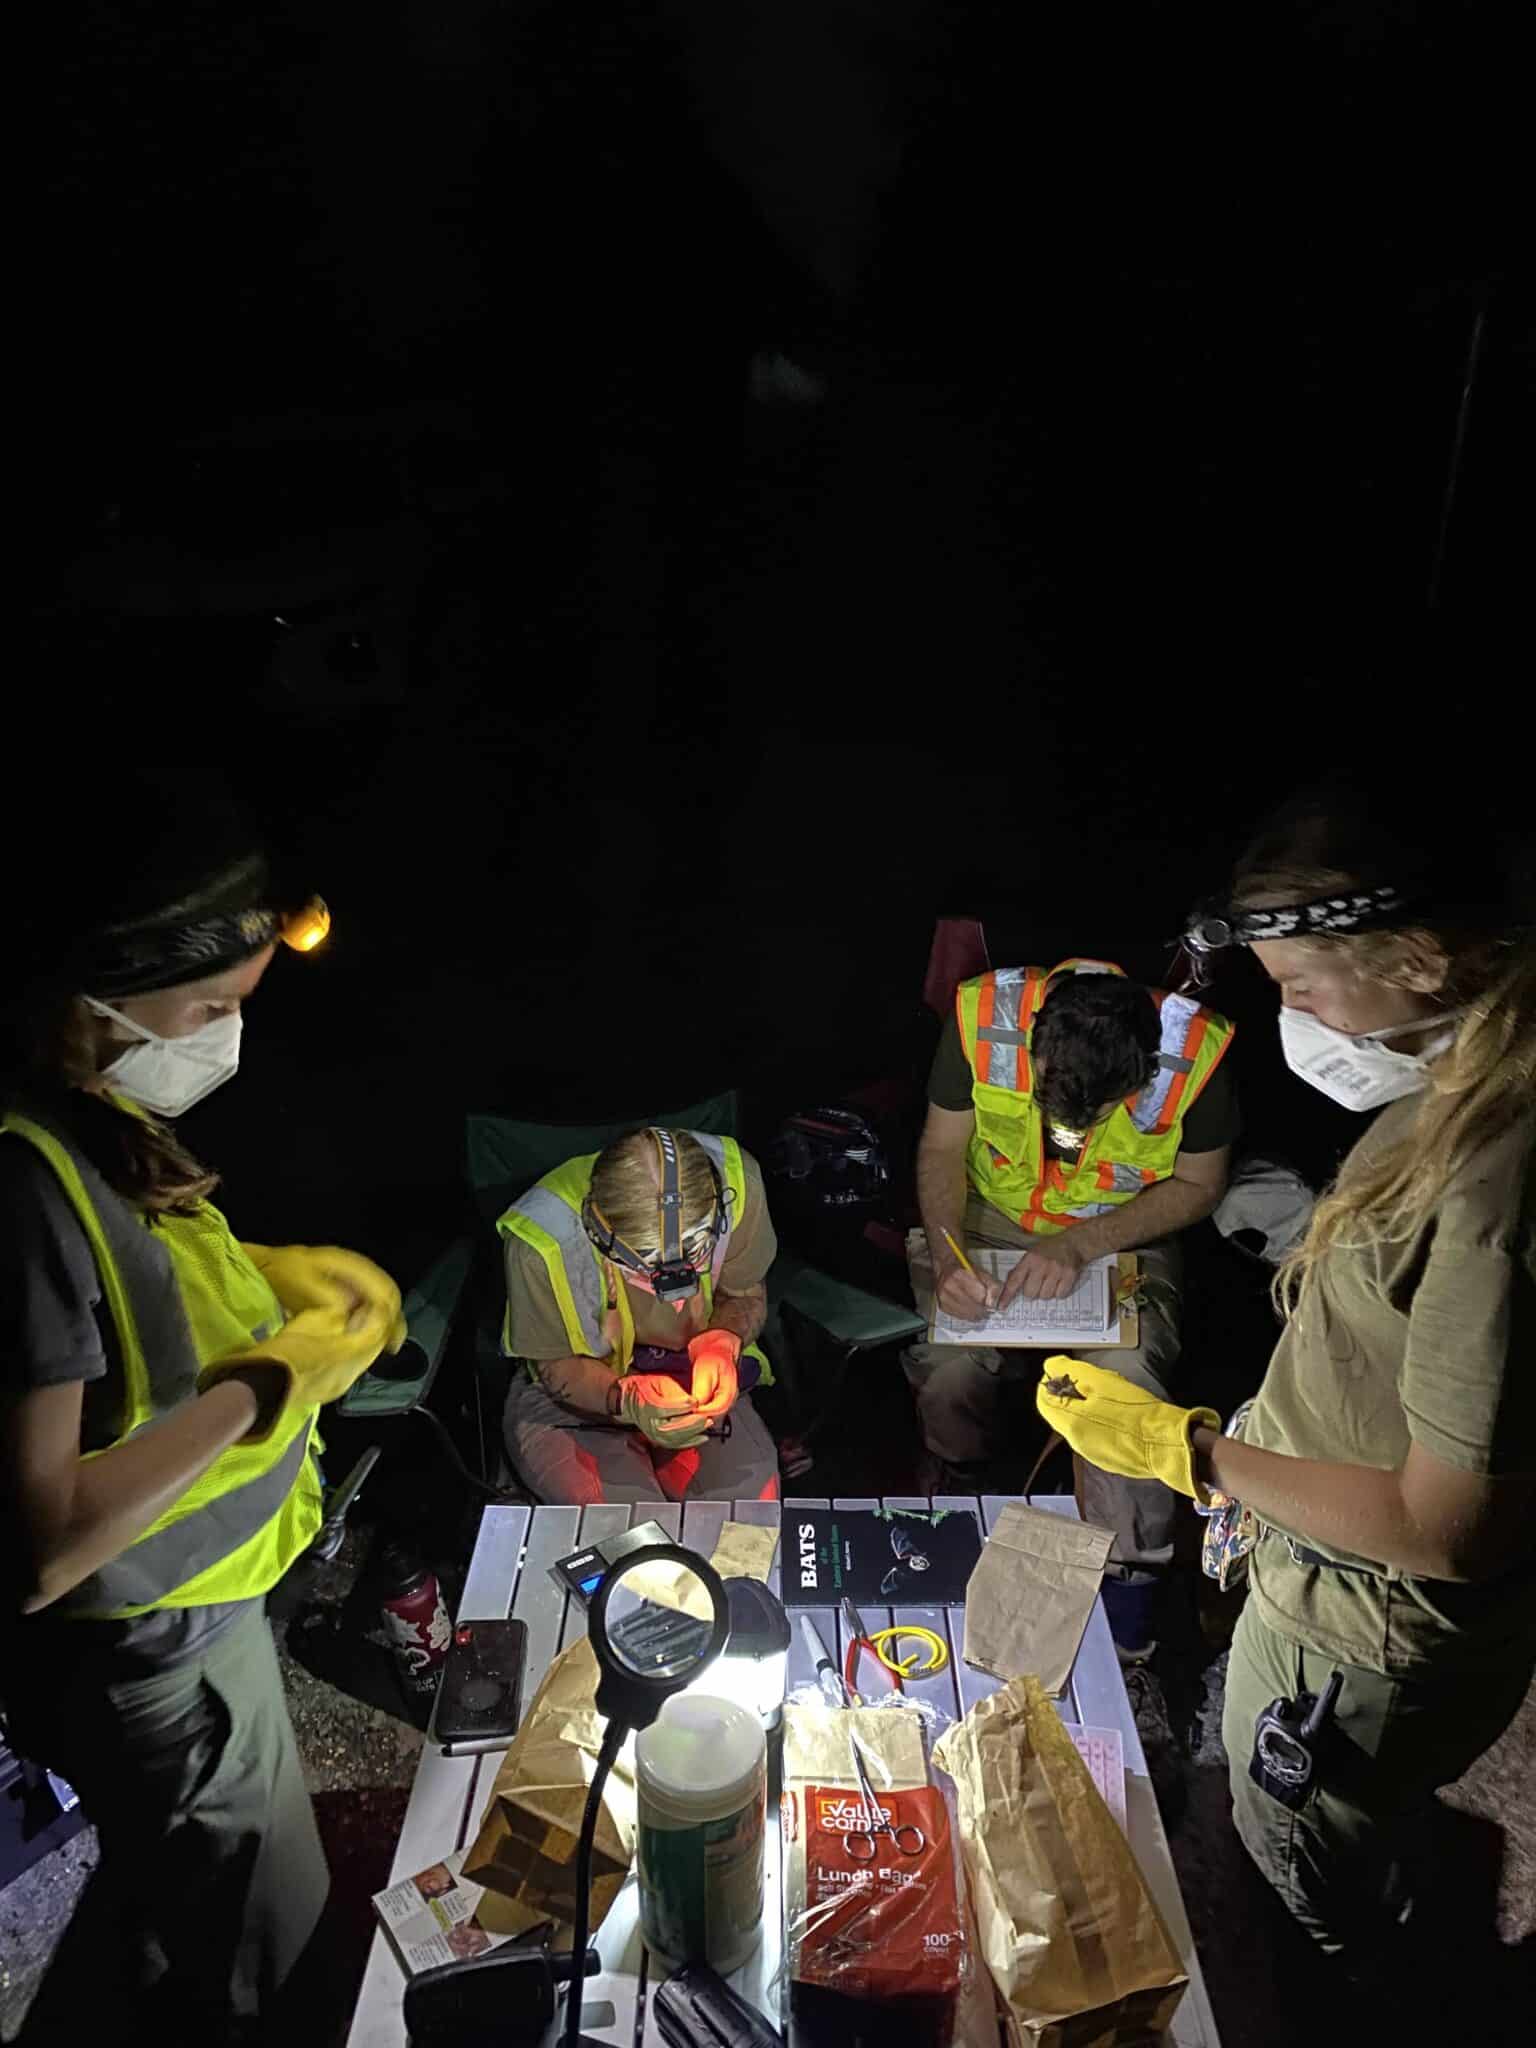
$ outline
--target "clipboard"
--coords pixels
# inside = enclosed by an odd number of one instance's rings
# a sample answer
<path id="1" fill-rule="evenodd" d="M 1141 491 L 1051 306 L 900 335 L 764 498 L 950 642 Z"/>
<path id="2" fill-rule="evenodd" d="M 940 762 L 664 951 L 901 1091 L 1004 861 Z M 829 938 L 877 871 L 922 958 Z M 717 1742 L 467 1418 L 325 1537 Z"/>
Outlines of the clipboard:
<path id="1" fill-rule="evenodd" d="M 1140 1315 L 1132 1296 L 1142 1277 L 1139 1262 L 1134 1252 L 1122 1252 L 1117 1255 L 1119 1321 L 1117 1333 L 1085 1342 L 1080 1336 L 1069 1338 L 1057 1333 L 990 1333 L 984 1320 L 976 1325 L 966 1342 L 1012 1350 L 1060 1351 L 1064 1348 L 1093 1351 L 1136 1348 L 1140 1341 Z M 942 1337 L 936 1334 L 938 1307 L 936 1299 L 929 1305 L 928 1334 L 930 1342 L 953 1344 L 960 1340 L 946 1332 Z M 994 1253 L 1009 1248 L 990 1246 L 981 1250 Z M 1029 1247 L 1022 1247 L 1018 1255 L 1023 1256 Z"/>

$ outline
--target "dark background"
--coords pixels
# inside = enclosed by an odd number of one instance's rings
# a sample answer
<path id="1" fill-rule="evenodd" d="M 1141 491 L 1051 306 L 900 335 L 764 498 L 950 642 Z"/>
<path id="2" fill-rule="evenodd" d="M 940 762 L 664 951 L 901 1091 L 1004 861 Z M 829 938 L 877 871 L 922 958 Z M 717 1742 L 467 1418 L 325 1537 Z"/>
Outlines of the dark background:
<path id="1" fill-rule="evenodd" d="M 1321 766 L 1407 776 L 1459 832 L 1519 785 L 1506 741 L 1529 641 L 1512 630 L 1525 280 L 1514 262 L 1513 53 L 1490 14 L 1353 0 L 1244 14 L 1206 4 L 1065 9 L 887 4 L 298 6 L 88 6 L 71 11 L 37 67 L 16 472 L 37 626 L 16 699 L 10 802 L 50 817 L 37 859 L 124 860 L 164 819 L 67 814 L 72 756 L 190 754 L 240 787 L 338 919 L 325 957 L 279 963 L 252 1009 L 243 1080 L 187 1122 L 252 1234 L 352 1239 L 406 1265 L 443 1235 L 465 1107 L 560 1119 L 628 1115 L 740 1083 L 765 1129 L 782 1103 L 915 1074 L 926 1049 L 917 997 L 935 913 L 988 909 L 999 959 L 1099 949 L 1155 976 L 1189 899 L 1213 887 L 1262 806 Z M 1277 1070 L 1270 1005 L 1240 976 L 1219 998 L 1253 1022 L 1238 1052 L 1253 1131 L 1307 1148 L 1314 1106 L 1266 1107 Z M 1468 344 L 1481 311 L 1483 342 L 1438 585 L 1431 588 Z M 819 404 L 754 395 L 753 358 L 777 349 L 821 382 Z"/>

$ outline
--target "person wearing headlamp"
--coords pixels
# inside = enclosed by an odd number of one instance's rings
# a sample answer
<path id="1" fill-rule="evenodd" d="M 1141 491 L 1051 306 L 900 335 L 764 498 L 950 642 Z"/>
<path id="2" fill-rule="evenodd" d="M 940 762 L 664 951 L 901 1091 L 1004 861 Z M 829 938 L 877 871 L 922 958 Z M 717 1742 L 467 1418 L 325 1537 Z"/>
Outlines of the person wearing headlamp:
<path id="1" fill-rule="evenodd" d="M 1465 831 L 1417 785 L 1382 802 L 1356 787 L 1305 792 L 1271 819 L 1240 864 L 1229 900 L 1196 911 L 1184 936 L 1199 973 L 1247 953 L 1278 984 L 1280 1040 L 1291 1072 L 1344 1110 L 1371 1116 L 1275 1282 L 1284 1328 L 1252 1406 L 1225 1435 L 1213 1410 L 1176 1408 L 1096 1366 L 1051 1358 L 1036 1404 L 1084 1457 L 1116 1473 L 1150 1477 L 1221 1511 L 1225 1557 L 1246 1556 L 1250 1592 L 1229 1654 L 1223 1726 L 1237 1831 L 1260 1870 L 1323 1951 L 1401 1977 L 1424 2012 L 1427 1930 L 1420 1917 L 1395 1951 L 1437 1788 L 1454 1782 L 1497 1737 L 1525 1701 L 1536 1665 L 1536 903 L 1527 848 L 1511 860 L 1490 818 Z M 1304 1797 L 1291 1803 L 1256 1778 L 1260 1719 L 1274 1701 L 1322 1696 L 1336 1674 L 1341 1682 Z M 1454 1957 L 1456 1995 L 1465 1987 L 1465 1957 Z"/>
<path id="2" fill-rule="evenodd" d="M 668 1498 L 778 1498 L 777 1453 L 750 1399 L 750 1388 L 773 1377 L 757 1341 L 767 1309 L 764 1281 L 777 1249 L 758 1167 L 733 1138 L 647 1127 L 554 1169 L 497 1221 L 504 1242 L 507 1300 L 502 1350 L 519 1363 L 505 1405 L 504 1434 L 511 1461 L 541 1500 L 564 1504 Z"/>
<path id="3" fill-rule="evenodd" d="M 237 2025 L 270 2017 L 319 1919 L 329 1881 L 283 1695 L 263 1600 L 321 1527 L 317 1411 L 404 1337 L 398 1288 L 371 1260 L 341 1249 L 241 1244 L 209 1197 L 217 1178 L 194 1157 L 172 1122 L 236 1072 L 244 1010 L 283 944 L 309 952 L 329 924 L 322 904 L 287 909 L 272 893 L 265 863 L 223 804 L 197 805 L 184 788 L 137 791 L 126 771 L 111 780 L 118 815 L 139 820 L 130 858 L 104 858 L 71 903 L 65 885 L 35 873 L 14 963 L 25 963 L 0 1008 L 0 1482 L 5 1527 L 0 1679 L 13 1744 L 72 1783 L 98 1832 L 101 1862 L 33 2005 L 24 2041 L 101 2039 L 100 2015 L 111 2014 L 111 2038 L 224 2041 Z"/>
<path id="4" fill-rule="evenodd" d="M 920 1311 L 934 1299 L 957 1321 L 977 1321 L 995 1300 L 1066 1295 L 1090 1259 L 1135 1248 L 1146 1280 L 1138 1346 L 1104 1354 L 1133 1380 L 1164 1393 L 1180 1355 L 1177 1234 L 1210 1212 L 1223 1194 L 1239 1114 L 1225 1063 L 1233 1026 L 1197 1000 L 1146 988 L 1106 961 L 1072 958 L 1054 966 L 997 970 L 961 984 L 933 1062 L 916 1178 L 922 1229 L 908 1240 L 909 1270 Z M 1031 1351 L 921 1342 L 903 1354 L 927 1454 L 930 1492 L 993 1493 L 1017 1483 L 999 1441 L 1003 1383 L 1033 1372 Z M 1155 1592 L 1173 1563 L 1178 1507 L 1163 1488 L 1134 1484 L 1080 1464 L 1077 1476 L 1085 1514 L 1116 1535 L 1106 1580 L 1106 1603 L 1117 1644 L 1128 1657 L 1151 1651 Z M 965 1240 L 1022 1252 L 1000 1292 L 956 1257 Z"/>

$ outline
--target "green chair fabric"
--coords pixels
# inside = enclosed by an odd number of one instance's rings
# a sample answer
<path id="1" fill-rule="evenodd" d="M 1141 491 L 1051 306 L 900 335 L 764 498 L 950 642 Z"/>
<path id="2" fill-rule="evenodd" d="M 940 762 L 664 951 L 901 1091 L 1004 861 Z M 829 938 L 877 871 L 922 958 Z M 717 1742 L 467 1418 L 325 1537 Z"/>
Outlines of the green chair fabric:
<path id="1" fill-rule="evenodd" d="M 476 1248 L 474 1240 L 464 1237 L 453 1242 L 403 1298 L 402 1307 L 409 1329 L 409 1355 L 423 1357 L 422 1371 L 408 1379 L 387 1377 L 371 1371 L 362 1376 L 335 1407 L 338 1414 L 352 1421 L 388 1417 L 406 1412 L 425 1399 L 446 1350 L 453 1320 L 473 1263 Z"/>
<path id="2" fill-rule="evenodd" d="M 699 1130 L 722 1137 L 736 1135 L 738 1104 L 735 1091 L 728 1091 L 679 1110 L 592 1126 L 548 1124 L 473 1113 L 466 1118 L 466 1175 L 482 1220 L 492 1226 L 509 1204 L 545 1174 L 568 1159 L 602 1150 L 609 1142 L 646 1121 L 660 1127 Z"/>
<path id="3" fill-rule="evenodd" d="M 771 1306 L 789 1305 L 850 1352 L 892 1343 L 912 1341 L 926 1330 L 926 1321 L 911 1308 L 883 1299 L 805 1264 L 792 1254 L 781 1250 L 767 1278 Z"/>

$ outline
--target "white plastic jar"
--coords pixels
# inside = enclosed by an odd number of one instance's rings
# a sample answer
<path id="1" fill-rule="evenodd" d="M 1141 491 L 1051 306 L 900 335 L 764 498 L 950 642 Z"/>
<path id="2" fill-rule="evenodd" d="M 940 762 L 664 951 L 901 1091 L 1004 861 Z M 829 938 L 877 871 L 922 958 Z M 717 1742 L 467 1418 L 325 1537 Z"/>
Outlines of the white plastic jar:
<path id="1" fill-rule="evenodd" d="M 714 1697 L 677 1694 L 665 1701 L 657 1721 L 635 1738 L 640 1918 L 647 1945 L 668 1965 L 700 1960 L 725 1974 L 749 1958 L 761 1938 L 764 1871 L 766 1740 L 759 1718 L 742 1706 Z"/>

